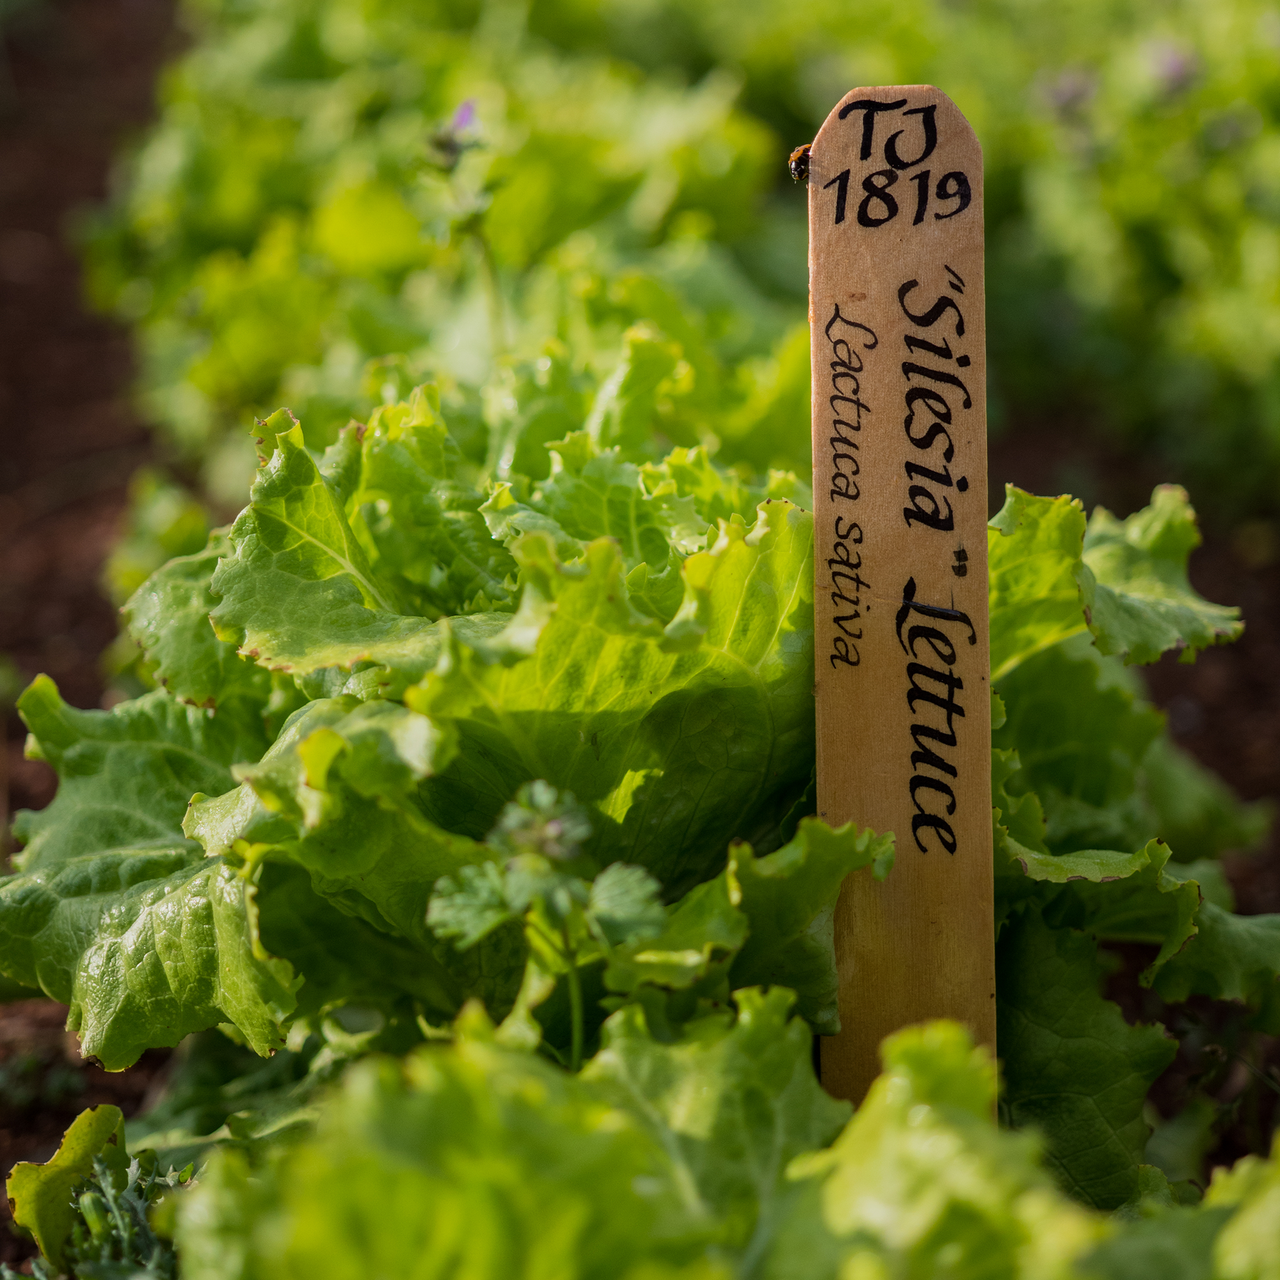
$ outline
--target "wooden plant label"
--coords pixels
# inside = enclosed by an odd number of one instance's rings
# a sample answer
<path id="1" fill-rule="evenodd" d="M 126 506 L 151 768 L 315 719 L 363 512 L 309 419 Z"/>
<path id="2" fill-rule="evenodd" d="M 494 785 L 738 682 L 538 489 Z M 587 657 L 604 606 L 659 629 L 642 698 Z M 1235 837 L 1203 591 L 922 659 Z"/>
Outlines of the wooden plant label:
<path id="1" fill-rule="evenodd" d="M 983 198 L 981 149 L 967 121 L 946 95 L 927 85 L 855 89 L 828 116 L 809 152 L 810 310 L 812 341 L 818 811 L 832 825 L 848 821 L 897 834 L 896 866 L 883 884 L 862 873 L 845 883 L 834 920 L 843 1032 L 820 1041 L 822 1084 L 834 1095 L 859 1101 L 879 1069 L 877 1047 L 884 1036 L 905 1025 L 936 1017 L 956 1018 L 994 1050 L 995 1020 L 988 620 Z"/>

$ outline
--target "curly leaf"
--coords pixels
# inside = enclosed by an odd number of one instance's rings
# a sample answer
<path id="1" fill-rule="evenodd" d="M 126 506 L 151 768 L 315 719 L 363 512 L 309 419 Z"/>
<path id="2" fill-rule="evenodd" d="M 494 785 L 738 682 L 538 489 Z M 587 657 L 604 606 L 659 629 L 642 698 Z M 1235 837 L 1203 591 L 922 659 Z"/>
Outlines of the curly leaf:
<path id="1" fill-rule="evenodd" d="M 747 989 L 734 993 L 739 1016 L 721 1015 L 692 1021 L 676 1044 L 658 1044 L 646 1031 L 644 1015 L 636 1005 L 622 1009 L 604 1024 L 602 1048 L 582 1074 L 650 1134 L 668 1154 L 691 1213 L 717 1221 L 728 1247 L 743 1250 L 743 1270 L 748 1273 L 770 1242 L 786 1203 L 785 1171 L 792 1157 L 829 1142 L 849 1115 L 849 1104 L 828 1098 L 812 1075 L 810 1031 L 802 1020 L 790 1017 L 793 997 L 788 991 Z"/>
<path id="2" fill-rule="evenodd" d="M 242 782 L 236 791 L 217 797 L 196 796 L 183 827 L 212 856 L 244 851 L 256 859 L 273 850 L 306 868 L 317 891 L 382 929 L 410 939 L 426 939 L 426 910 L 431 888 L 440 877 L 483 859 L 484 847 L 438 828 L 424 817 L 416 801 L 417 785 L 453 753 L 449 734 L 438 731 L 427 718 L 392 702 L 362 703 L 350 696 L 315 701 L 293 716 L 261 763 L 235 771 Z"/>
<path id="3" fill-rule="evenodd" d="M 251 862 L 282 860 L 307 870 L 313 891 L 335 908 L 412 947 L 421 982 L 435 994 L 431 1005 L 437 1015 L 453 1016 L 467 990 L 475 990 L 501 1009 L 513 998 L 525 957 L 517 936 L 502 931 L 468 958 L 436 940 L 427 923 L 428 903 L 436 882 L 492 855 L 486 846 L 440 828 L 425 816 L 418 799 L 418 788 L 453 752 L 453 736 L 402 705 L 378 700 L 366 703 L 348 696 L 314 701 L 293 716 L 260 764 L 236 770 L 240 788 L 217 797 L 195 796 L 183 828 L 211 854 Z"/>
<path id="4" fill-rule="evenodd" d="M 453 1010 L 458 997 L 449 983 L 441 996 L 439 973 L 360 922 L 343 915 L 282 869 L 264 868 L 252 879 L 183 838 L 182 825 L 192 790 L 236 793 L 231 762 L 254 758 L 261 745 L 226 706 L 215 714 L 180 704 L 160 690 L 106 712 L 79 712 L 61 703 L 51 682 L 40 679 L 23 698 L 35 750 L 62 775 L 58 794 L 46 811 L 21 814 L 15 829 L 30 843 L 19 859 L 23 872 L 0 881 L 0 970 L 70 1005 L 69 1025 L 82 1035 L 83 1051 L 114 1069 L 129 1065 L 146 1047 L 175 1044 L 185 1033 L 224 1022 L 237 1025 L 249 1044 L 263 1054 L 278 1046 L 297 1001 L 298 972 L 311 979 L 301 998 L 308 1011 L 348 998 L 379 1004 L 408 992 L 435 1009 Z M 378 973 L 388 979 L 382 994 L 375 998 Z"/>
<path id="5" fill-rule="evenodd" d="M 1053 924 L 1066 923 L 1106 941 L 1147 943 L 1160 949 L 1141 977 L 1142 984 L 1149 987 L 1162 967 L 1182 950 L 1195 935 L 1203 898 L 1197 881 L 1167 872 L 1171 852 L 1161 841 L 1153 840 L 1140 850 L 1128 856 L 1102 851 L 1084 851 L 1050 860 L 1068 864 L 1068 874 L 1059 881 L 1067 885 L 1046 908 L 1045 915 Z"/>
<path id="6" fill-rule="evenodd" d="M 676 448 L 659 463 L 648 463 L 641 466 L 640 471 L 646 490 L 655 496 L 670 493 L 681 499 L 690 499 L 702 524 L 712 527 L 735 514 L 745 515 L 756 509 L 761 501 L 782 499 L 808 510 L 812 509 L 812 491 L 791 472 L 769 471 L 766 484 L 762 487 L 747 483 L 737 470 L 714 465 L 706 447 Z"/>
<path id="7" fill-rule="evenodd" d="M 641 469 L 620 459 L 615 449 L 592 454 L 571 469 L 556 452 L 551 477 L 540 488 L 532 504 L 576 539 L 587 542 L 602 536 L 616 538 L 629 569 L 646 562 L 653 570 L 666 566 L 672 548 L 686 555 L 703 547 L 709 522 L 699 516 L 693 497 L 680 497 L 667 486 L 650 495 L 641 484 Z"/>
<path id="8" fill-rule="evenodd" d="M 726 975 L 728 965 L 747 939 L 750 924 L 733 900 L 736 894 L 726 873 L 691 890 L 670 909 L 663 929 L 656 937 L 635 939 L 611 951 L 604 981 L 609 990 L 633 995 L 642 984 L 678 991 Z"/>
<path id="9" fill-rule="evenodd" d="M 704 1255 L 710 1225 L 691 1214 L 667 1154 L 644 1126 L 597 1087 L 528 1053 L 500 1047 L 482 1012 L 472 1009 L 455 1026 L 455 1044 L 415 1052 L 402 1059 L 373 1058 L 354 1064 L 324 1106 L 324 1122 L 312 1137 L 278 1147 L 257 1170 L 236 1150 L 219 1151 L 178 1210 L 177 1240 L 189 1274 L 200 1280 L 222 1280 L 229 1258 L 260 1275 L 378 1274 L 386 1276 L 467 1275 L 483 1280 L 520 1276 L 669 1277 L 675 1280 L 728 1280 L 727 1271 L 697 1263 Z"/>
<path id="10" fill-rule="evenodd" d="M 395 583 L 406 612 L 434 617 L 469 613 L 499 604 L 505 607 L 515 563 L 487 529 L 479 495 L 454 482 L 451 475 L 457 452 L 441 418 L 435 386 L 416 387 L 407 404 L 381 406 L 363 429 L 347 428 L 345 435 L 359 438 L 358 466 L 353 458 L 343 490 L 351 489 L 344 503 L 352 526 L 381 578 Z"/>
<path id="11" fill-rule="evenodd" d="M 62 701 L 52 680 L 40 675 L 19 699 L 18 708 L 31 732 L 27 752 L 48 762 L 60 775 L 59 792 L 43 811 L 22 811 L 16 817 L 13 834 L 27 847 L 15 862 L 28 871 L 80 854 L 115 847 L 166 846 L 181 838 L 180 823 L 192 791 L 222 792 L 235 784 L 229 768 L 236 761 L 255 761 L 266 747 L 260 717 L 209 712 L 183 705 L 160 690 L 118 705 L 109 712 L 76 710 Z"/>
<path id="12" fill-rule="evenodd" d="M 436 670 L 405 695 L 410 706 L 459 731 L 460 751 L 452 766 L 423 786 L 428 810 L 442 826 L 480 835 L 520 784 L 536 777 L 573 792 L 590 811 L 595 835 L 585 848 L 599 863 L 620 861 L 643 866 L 662 881 L 669 896 L 681 893 L 716 867 L 728 837 L 776 819 L 807 782 L 813 735 L 812 698 L 811 517 L 786 503 L 768 503 L 751 529 L 737 522 L 722 523 L 716 545 L 684 562 L 685 603 L 666 631 L 629 605 L 620 550 L 608 540 L 593 542 L 582 565 L 561 565 L 544 540 L 530 536 L 516 548 L 526 579 L 524 598 L 508 632 L 488 647 L 470 647 L 456 637 Z"/>
<path id="13" fill-rule="evenodd" d="M 81 1035 L 82 1051 L 115 1071 L 132 1063 L 146 1047 L 176 1044 L 186 1033 L 223 1022 L 237 1023 L 253 1047 L 265 1053 L 282 1042 L 281 1025 L 293 1012 L 297 982 L 288 963 L 268 957 L 257 940 L 248 884 L 220 860 L 209 860 L 182 837 L 181 823 L 191 791 L 204 786 L 215 792 L 235 785 L 229 767 L 237 759 L 254 759 L 261 748 L 261 718 L 193 709 L 158 691 L 104 712 L 78 711 L 62 703 L 52 682 L 41 676 L 19 701 L 32 733 L 32 750 L 59 770 L 60 789 L 48 809 L 19 814 L 14 831 L 28 846 L 16 860 L 22 871 L 0 881 L 0 971 L 69 1005 L 68 1026 Z"/>
<path id="14" fill-rule="evenodd" d="M 1056 1193 L 1039 1165 L 1036 1139 L 996 1129 L 992 1118 L 997 1066 L 985 1049 L 976 1049 L 965 1030 L 951 1022 L 933 1022 L 891 1035 L 880 1047 L 885 1070 L 832 1147 L 797 1158 L 788 1173 L 800 1194 L 770 1253 L 764 1274 L 771 1280 L 834 1280 L 838 1276 L 992 1276 L 1068 1280 L 1076 1275 L 1072 1262 L 1102 1236 L 1102 1223 Z"/>
<path id="15" fill-rule="evenodd" d="M 1008 484 L 1003 508 L 990 522 L 988 535 L 991 667 L 993 683 L 1010 673 L 1026 658 L 1085 629 L 1077 576 L 1086 525 L 1082 505 L 1071 497 L 1038 498 Z"/>
<path id="16" fill-rule="evenodd" d="M 1149 1087 L 1172 1059 L 1178 1046 L 1157 1026 L 1127 1026 L 1118 1007 L 1099 995 L 1101 972 L 1094 942 L 1082 932 L 1048 927 L 1034 909 L 1026 909 L 1005 927 L 997 951 L 998 1039 L 1007 1082 L 1002 1107 L 1012 1127 L 1035 1126 L 1045 1135 L 1048 1159 L 1061 1184 L 1077 1198 L 1101 1208 L 1114 1208 L 1134 1197 L 1149 1128 L 1141 1113 Z"/>
<path id="17" fill-rule="evenodd" d="M 730 982 L 734 988 L 760 985 L 789 987 L 797 995 L 797 1011 L 818 1034 L 835 1034 L 840 1028 L 837 1002 L 838 984 L 833 941 L 835 903 L 845 877 L 857 870 L 871 865 L 879 879 L 887 875 L 893 859 L 893 837 L 857 829 L 852 823 L 833 829 L 815 817 L 802 820 L 793 841 L 774 853 L 757 858 L 745 843 L 730 847 L 729 883 L 737 885 L 739 909 L 747 916 L 750 931 L 730 970 Z"/>
<path id="18" fill-rule="evenodd" d="M 14 1165 L 7 1178 L 6 1191 L 15 1223 L 34 1237 L 44 1257 L 57 1268 L 62 1267 L 64 1250 L 76 1215 L 70 1195 L 78 1183 L 93 1173 L 93 1161 L 109 1144 L 124 1149 L 123 1114 L 118 1107 L 103 1104 L 81 1112 L 66 1131 L 55 1154 L 44 1164 L 21 1162 Z"/>
<path id="19" fill-rule="evenodd" d="M 558 558 L 565 561 L 579 558 L 583 552 L 583 543 L 577 538 L 571 536 L 551 517 L 519 501 L 515 496 L 509 483 L 498 482 L 488 499 L 480 508 L 480 512 L 492 537 L 510 548 L 526 534 L 541 534 L 551 539 Z"/>
<path id="20" fill-rule="evenodd" d="M 1182 952 L 1163 967 L 1154 985 L 1163 999 L 1178 1003 L 1194 995 L 1241 1002 L 1258 1011 L 1258 1022 L 1268 1034 L 1280 1034 L 1280 914 L 1239 916 L 1210 901 L 1199 907 L 1197 933 Z"/>
<path id="21" fill-rule="evenodd" d="M 205 859 L 197 846 L 180 842 L 170 849 L 119 849 L 75 857 L 0 881 L 0 965 L 6 973 L 69 1006 L 68 1028 L 80 1036 L 82 1053 L 114 1071 L 131 1065 L 147 1047 L 176 1045 L 186 1034 L 225 1022 L 236 1024 L 255 1051 L 264 1054 L 283 1045 L 282 1027 L 294 1012 L 298 980 L 287 962 L 269 957 L 258 942 L 249 884 L 221 859 Z"/>
<path id="22" fill-rule="evenodd" d="M 1237 640 L 1243 629 L 1239 609 L 1205 602 L 1189 584 L 1186 565 L 1190 552 L 1202 541 L 1185 490 L 1169 484 L 1154 490 L 1150 505 L 1120 522 L 1102 507 L 1093 512 L 1085 538 L 1083 560 L 1086 571 L 1079 576 L 1083 601 L 1100 652 L 1122 656 L 1126 663 L 1152 663 L 1171 648 L 1182 652 L 1185 661 L 1209 645 Z"/>
<path id="23" fill-rule="evenodd" d="M 325 477 L 304 445 L 301 429 L 296 426 L 273 437 L 275 446 L 255 481 L 250 504 L 232 526 L 229 537 L 235 554 L 220 561 L 210 587 L 218 602 L 211 615 L 218 636 L 236 643 L 238 651 L 266 667 L 303 676 L 333 667 L 347 670 L 360 663 L 396 668 L 414 679 L 435 664 L 442 642 L 441 624 L 421 616 L 410 616 L 395 580 L 378 572 L 348 519 L 339 482 Z M 505 615 L 482 614 L 475 620 L 455 619 L 454 629 L 490 634 L 506 621 Z"/>
<path id="24" fill-rule="evenodd" d="M 122 608 L 131 636 L 154 665 L 156 678 L 176 699 L 210 708 L 238 693 L 265 699 L 271 690 L 267 674 L 236 653 L 236 646 L 218 638 L 208 617 L 217 603 L 209 585 L 220 558 L 231 554 L 232 546 L 225 530 L 215 530 L 203 552 L 173 559 L 151 574 Z"/>
<path id="25" fill-rule="evenodd" d="M 1011 673 L 1024 659 L 1088 628 L 1100 653 L 1120 655 L 1126 663 L 1151 663 L 1171 648 L 1182 651 L 1188 660 L 1202 647 L 1238 638 L 1242 628 L 1238 610 L 1204 601 L 1188 583 L 1186 562 L 1200 538 L 1186 492 L 1174 485 L 1156 488 L 1150 505 L 1121 522 L 1100 507 L 1084 525 L 1082 506 L 1072 498 L 1035 498 L 1009 484 L 1003 509 L 991 520 L 989 538 L 992 674 L 995 681 Z"/>

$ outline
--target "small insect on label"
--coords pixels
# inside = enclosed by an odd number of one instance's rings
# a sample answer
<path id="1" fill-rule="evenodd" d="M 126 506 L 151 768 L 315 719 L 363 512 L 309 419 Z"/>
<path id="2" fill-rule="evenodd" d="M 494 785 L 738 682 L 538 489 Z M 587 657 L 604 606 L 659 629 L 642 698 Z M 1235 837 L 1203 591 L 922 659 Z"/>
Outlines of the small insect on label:
<path id="1" fill-rule="evenodd" d="M 822 1083 L 836 1095 L 859 1099 L 878 1071 L 878 1041 L 901 1026 L 935 1017 L 957 1018 L 994 1049 L 995 1026 L 986 524 L 987 520 L 982 160 L 975 134 L 950 98 L 930 86 L 855 89 L 833 110 L 804 157 L 809 197 L 815 540 L 815 628 L 819 814 L 832 825 L 849 821 L 896 834 L 896 866 L 884 884 L 858 874 L 845 885 L 835 918 L 842 1033 L 821 1042 Z"/>

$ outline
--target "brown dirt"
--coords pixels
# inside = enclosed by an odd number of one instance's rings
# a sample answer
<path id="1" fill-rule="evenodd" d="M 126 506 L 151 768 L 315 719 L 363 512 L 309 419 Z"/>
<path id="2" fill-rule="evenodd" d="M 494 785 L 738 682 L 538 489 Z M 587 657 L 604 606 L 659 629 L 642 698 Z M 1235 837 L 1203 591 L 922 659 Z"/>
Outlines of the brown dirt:
<path id="1" fill-rule="evenodd" d="M 0 51 L 0 424 L 0 647 L 23 681 L 42 671 L 51 674 L 71 703 L 93 707 L 103 695 L 98 657 L 115 632 L 114 612 L 97 586 L 102 562 L 121 518 L 128 476 L 148 455 L 147 434 L 128 400 L 132 366 L 128 337 L 119 327 L 85 311 L 78 265 L 65 233 L 77 209 L 105 197 L 111 156 L 153 114 L 155 72 L 175 47 L 172 0 L 40 0 L 10 20 Z M 66 1010 L 50 1001 L 34 1000 L 0 1007 L 0 1177 L 19 1159 L 47 1160 L 67 1124 L 84 1106 L 110 1101 L 131 1114 L 139 1108 L 167 1055 L 153 1052 L 128 1072 L 110 1075 L 84 1062 L 63 1031 Z M 51 798 L 54 779 L 45 765 L 22 760 L 22 725 L 10 713 L 0 771 L 0 805 L 6 793 L 11 807 L 40 807 Z M 0 1229 L 0 1259 L 14 1265 L 31 1254 L 30 1243 Z"/>
<path id="2" fill-rule="evenodd" d="M 119 326 L 90 314 L 82 304 L 79 264 L 65 234 L 77 210 L 105 197 L 112 155 L 153 116 L 155 72 L 176 46 L 172 0 L 39 0 L 10 20 L 0 55 L 0 422 L 4 422 L 0 466 L 0 645 L 25 680 L 41 670 L 53 676 L 70 702 L 94 706 L 102 695 L 98 657 L 115 632 L 113 611 L 97 587 L 101 563 L 121 516 L 128 476 L 148 455 L 147 435 L 128 399 L 133 367 L 127 335 Z M 46 770 L 20 760 L 21 727 L 11 719 L 9 763 L 14 804 L 35 806 L 48 800 L 51 783 Z"/>

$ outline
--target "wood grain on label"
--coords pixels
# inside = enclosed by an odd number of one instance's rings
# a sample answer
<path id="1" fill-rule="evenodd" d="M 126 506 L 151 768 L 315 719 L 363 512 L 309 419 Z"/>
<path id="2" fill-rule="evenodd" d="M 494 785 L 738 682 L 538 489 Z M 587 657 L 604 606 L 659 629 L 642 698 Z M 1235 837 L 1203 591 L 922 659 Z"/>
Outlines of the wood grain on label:
<path id="1" fill-rule="evenodd" d="M 995 1022 L 987 563 L 984 268 L 982 158 L 975 134 L 949 97 L 928 85 L 855 89 L 832 111 L 812 145 L 809 160 L 810 298 L 812 339 L 818 811 L 831 825 L 849 821 L 896 834 L 896 863 L 884 884 L 861 872 L 845 883 L 834 922 L 843 1032 L 820 1041 L 822 1082 L 831 1093 L 858 1101 L 878 1071 L 878 1042 L 899 1027 L 934 1017 L 955 1017 L 994 1050 Z"/>

